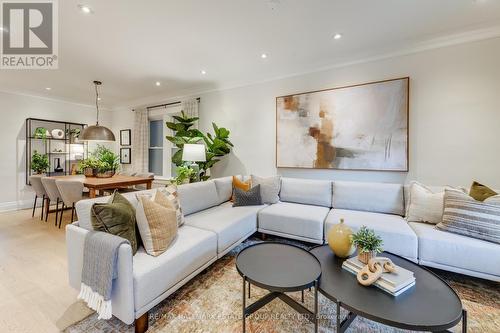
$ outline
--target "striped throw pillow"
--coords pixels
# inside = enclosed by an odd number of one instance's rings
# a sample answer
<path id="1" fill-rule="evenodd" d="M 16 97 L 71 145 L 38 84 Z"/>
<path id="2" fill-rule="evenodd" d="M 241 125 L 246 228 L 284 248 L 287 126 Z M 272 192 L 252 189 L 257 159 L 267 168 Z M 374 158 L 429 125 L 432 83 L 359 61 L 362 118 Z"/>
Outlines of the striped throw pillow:
<path id="1" fill-rule="evenodd" d="M 436 226 L 440 230 L 489 241 L 500 245 L 500 205 L 478 201 L 466 194 L 459 191 L 446 189 L 444 199 L 444 204 L 443 221 Z"/>
<path id="2" fill-rule="evenodd" d="M 153 201 L 148 196 L 138 196 L 138 205 L 136 211 L 136 216 L 137 224 L 145 250 L 150 255 L 157 256 L 165 252 L 176 236 L 178 228 L 175 209 L 165 207 Z"/>

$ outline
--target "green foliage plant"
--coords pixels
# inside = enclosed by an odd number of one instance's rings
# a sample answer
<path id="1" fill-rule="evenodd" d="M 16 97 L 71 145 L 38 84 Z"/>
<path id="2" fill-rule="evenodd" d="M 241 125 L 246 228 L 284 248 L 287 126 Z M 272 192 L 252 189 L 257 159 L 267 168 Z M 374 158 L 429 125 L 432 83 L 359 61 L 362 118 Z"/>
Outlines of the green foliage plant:
<path id="1" fill-rule="evenodd" d="M 46 172 L 49 167 L 49 160 L 47 154 L 43 155 L 39 153 L 35 150 L 32 156 L 31 163 L 31 168 L 35 173 L 40 174 Z"/>
<path id="2" fill-rule="evenodd" d="M 366 226 L 362 226 L 357 233 L 352 235 L 352 240 L 356 247 L 358 247 L 359 251 L 364 252 L 374 252 L 379 253 L 383 252 L 382 246 L 383 242 L 381 238 L 375 234 L 374 230 L 370 229 L 369 230 Z"/>

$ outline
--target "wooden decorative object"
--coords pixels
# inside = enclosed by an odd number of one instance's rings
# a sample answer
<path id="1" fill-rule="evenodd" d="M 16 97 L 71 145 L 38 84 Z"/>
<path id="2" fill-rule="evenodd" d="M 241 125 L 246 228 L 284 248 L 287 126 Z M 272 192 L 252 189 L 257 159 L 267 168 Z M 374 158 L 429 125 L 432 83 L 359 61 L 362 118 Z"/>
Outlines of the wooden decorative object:
<path id="1" fill-rule="evenodd" d="M 384 272 L 388 272 L 392 273 L 396 272 L 396 267 L 389 258 L 380 257 L 378 258 L 374 258 L 370 259 L 367 265 L 363 269 L 358 272 L 357 277 L 358 282 L 362 285 L 367 286 L 372 284 L 377 281 Z"/>
<path id="2" fill-rule="evenodd" d="M 362 252 L 360 248 L 358 248 L 358 254 L 357 256 L 359 261 L 360 261 L 365 264 L 369 264 L 368 263 L 371 259 L 376 257 L 377 252 L 375 251 L 366 252 Z"/>

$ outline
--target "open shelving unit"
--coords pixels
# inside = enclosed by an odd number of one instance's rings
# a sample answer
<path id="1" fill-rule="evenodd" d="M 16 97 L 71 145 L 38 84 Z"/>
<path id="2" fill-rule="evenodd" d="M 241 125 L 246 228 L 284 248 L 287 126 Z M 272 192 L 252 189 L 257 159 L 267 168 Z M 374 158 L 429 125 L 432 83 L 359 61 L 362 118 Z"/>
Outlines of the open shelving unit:
<path id="1" fill-rule="evenodd" d="M 31 166 L 32 155 L 36 151 L 41 154 L 49 155 L 49 167 L 46 173 L 47 176 L 64 175 L 70 175 L 79 161 L 86 158 L 88 154 L 88 148 L 87 143 L 78 140 L 72 133 L 73 129 L 82 131 L 86 124 L 34 118 L 26 118 L 26 184 L 29 184 L 29 178 L 33 173 Z M 54 138 L 50 135 L 45 138 L 35 137 L 35 130 L 38 128 L 45 128 L 50 134 L 53 130 L 58 129 L 64 132 L 63 138 Z M 58 164 L 62 167 L 62 171 L 56 172 L 55 169 Z"/>

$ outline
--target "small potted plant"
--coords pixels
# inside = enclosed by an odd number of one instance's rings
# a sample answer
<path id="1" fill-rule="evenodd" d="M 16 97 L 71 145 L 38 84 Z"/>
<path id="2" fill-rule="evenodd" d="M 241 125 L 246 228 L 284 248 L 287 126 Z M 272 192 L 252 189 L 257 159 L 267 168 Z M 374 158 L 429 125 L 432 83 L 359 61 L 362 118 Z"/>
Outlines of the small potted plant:
<path id="1" fill-rule="evenodd" d="M 175 183 L 178 185 L 189 183 L 191 178 L 195 174 L 195 170 L 192 169 L 187 166 L 180 166 L 176 168 L 177 176 L 175 179 Z"/>
<path id="2" fill-rule="evenodd" d="M 49 167 L 49 162 L 48 157 L 47 155 L 43 155 L 39 153 L 35 150 L 32 156 L 31 163 L 31 168 L 35 173 L 36 174 L 42 174 L 46 172 L 46 171 Z"/>
<path id="3" fill-rule="evenodd" d="M 79 162 L 79 166 L 78 167 L 79 171 L 85 175 L 87 177 L 95 177 L 97 173 L 97 169 L 99 168 L 100 164 L 99 160 L 92 156 L 88 158 Z"/>
<path id="4" fill-rule="evenodd" d="M 357 248 L 358 252 L 357 256 L 360 261 L 365 264 L 368 264 L 368 261 L 373 258 L 376 257 L 377 253 L 381 253 L 383 251 L 382 246 L 383 242 L 381 237 L 377 236 L 373 230 L 369 229 L 365 226 L 362 226 L 358 232 L 352 235 L 352 239 L 353 243 Z"/>

